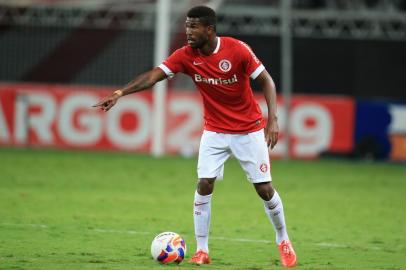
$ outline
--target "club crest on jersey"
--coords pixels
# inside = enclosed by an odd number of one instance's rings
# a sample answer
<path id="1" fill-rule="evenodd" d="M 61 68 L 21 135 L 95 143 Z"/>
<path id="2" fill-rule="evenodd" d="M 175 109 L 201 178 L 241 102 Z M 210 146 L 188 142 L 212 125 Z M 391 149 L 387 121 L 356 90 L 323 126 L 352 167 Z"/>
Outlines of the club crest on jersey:
<path id="1" fill-rule="evenodd" d="M 219 62 L 219 66 L 220 70 L 222 70 L 224 72 L 228 72 L 231 68 L 232 66 L 230 61 L 228 60 L 224 59 Z"/>
<path id="2" fill-rule="evenodd" d="M 266 163 L 262 163 L 260 166 L 260 168 L 261 172 L 265 173 L 266 171 L 267 173 L 268 167 Z"/>

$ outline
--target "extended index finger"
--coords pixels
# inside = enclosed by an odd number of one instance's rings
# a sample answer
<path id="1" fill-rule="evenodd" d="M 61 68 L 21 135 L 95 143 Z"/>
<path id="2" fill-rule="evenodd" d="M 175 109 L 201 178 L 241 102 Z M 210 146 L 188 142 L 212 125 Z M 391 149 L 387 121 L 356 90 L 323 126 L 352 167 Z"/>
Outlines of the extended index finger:
<path id="1" fill-rule="evenodd" d="M 103 100 L 91 106 L 94 107 L 99 107 L 103 106 L 103 105 L 106 101 Z"/>

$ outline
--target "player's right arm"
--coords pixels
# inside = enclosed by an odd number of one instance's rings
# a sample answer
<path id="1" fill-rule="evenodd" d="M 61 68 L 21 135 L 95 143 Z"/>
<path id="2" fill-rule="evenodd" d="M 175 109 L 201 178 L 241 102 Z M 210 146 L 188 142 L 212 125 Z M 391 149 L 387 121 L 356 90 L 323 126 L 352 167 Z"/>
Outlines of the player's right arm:
<path id="1" fill-rule="evenodd" d="M 154 84 L 168 77 L 172 77 L 176 73 L 184 71 L 183 61 L 185 57 L 184 56 L 185 49 L 183 48 L 177 50 L 168 57 L 162 64 L 147 72 L 143 73 L 139 75 L 125 86 L 121 89 L 115 91 L 110 95 L 105 97 L 99 102 L 92 106 L 101 108 L 105 112 L 112 108 L 120 97 L 147 89 L 151 88 Z"/>
<path id="2" fill-rule="evenodd" d="M 126 95 L 137 92 L 147 89 L 151 88 L 156 83 L 166 78 L 167 76 L 164 71 L 160 68 L 157 67 L 139 75 L 133 80 L 126 85 L 126 86 L 121 89 L 115 91 L 111 94 L 105 97 L 92 107 L 97 107 L 101 108 L 105 112 L 114 106 L 119 98 Z"/>

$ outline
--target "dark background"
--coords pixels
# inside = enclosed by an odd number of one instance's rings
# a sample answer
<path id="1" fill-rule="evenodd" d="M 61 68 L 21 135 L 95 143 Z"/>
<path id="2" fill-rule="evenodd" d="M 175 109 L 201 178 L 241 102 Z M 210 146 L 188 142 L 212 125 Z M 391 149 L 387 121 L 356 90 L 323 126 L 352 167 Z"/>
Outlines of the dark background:
<path id="1" fill-rule="evenodd" d="M 0 24 L 0 81 L 17 82 L 37 82 L 85 85 L 103 85 L 120 86 L 127 83 L 136 75 L 153 67 L 154 34 L 152 30 L 133 30 L 112 28 L 100 29 L 83 27 L 21 26 L 14 24 Z M 316 38 L 296 38 L 293 41 L 293 93 L 308 93 L 348 95 L 358 98 L 397 100 L 406 100 L 406 40 L 371 40 Z M 281 52 L 279 37 L 258 35 L 235 35 L 226 32 L 219 35 L 236 37 L 248 43 L 263 62 L 273 77 L 279 89 L 281 89 L 281 68 L 280 64 Z M 184 43 L 184 34 L 173 34 L 172 51 Z M 185 83 L 184 88 L 191 88 L 190 84 Z"/>

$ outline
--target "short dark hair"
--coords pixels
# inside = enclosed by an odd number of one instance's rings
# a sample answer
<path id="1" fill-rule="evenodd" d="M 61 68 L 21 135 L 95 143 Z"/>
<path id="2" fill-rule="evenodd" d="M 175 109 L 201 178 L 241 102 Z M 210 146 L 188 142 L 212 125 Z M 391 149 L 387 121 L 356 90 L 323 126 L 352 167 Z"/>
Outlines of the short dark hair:
<path id="1" fill-rule="evenodd" d="M 201 23 L 207 26 L 209 25 L 213 25 L 215 30 L 216 28 L 216 22 L 217 20 L 215 11 L 209 7 L 205 6 L 195 6 L 188 11 L 187 16 L 187 17 L 192 18 L 198 18 Z"/>

